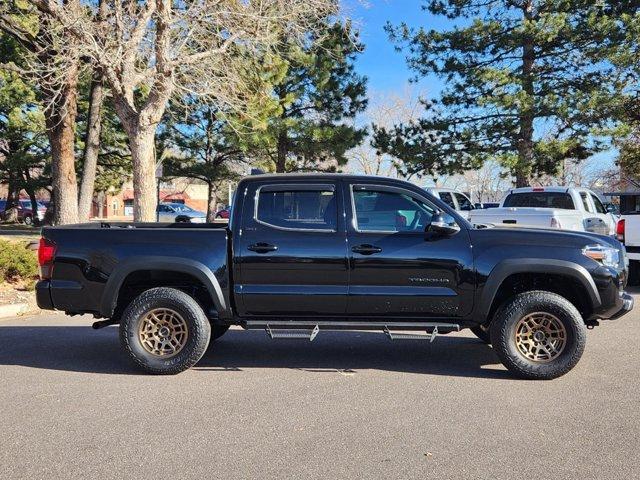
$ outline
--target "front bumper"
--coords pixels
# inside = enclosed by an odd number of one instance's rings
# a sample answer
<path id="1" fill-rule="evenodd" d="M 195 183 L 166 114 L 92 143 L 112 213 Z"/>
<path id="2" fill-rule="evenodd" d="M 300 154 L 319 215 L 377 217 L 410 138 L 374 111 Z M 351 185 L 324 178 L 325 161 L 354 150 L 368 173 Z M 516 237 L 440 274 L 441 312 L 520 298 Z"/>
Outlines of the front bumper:
<path id="1" fill-rule="evenodd" d="M 625 292 L 622 292 L 621 295 L 622 304 L 620 309 L 609 318 L 610 320 L 614 320 L 621 317 L 629 312 L 633 309 L 634 305 L 634 298 L 629 294 Z"/>

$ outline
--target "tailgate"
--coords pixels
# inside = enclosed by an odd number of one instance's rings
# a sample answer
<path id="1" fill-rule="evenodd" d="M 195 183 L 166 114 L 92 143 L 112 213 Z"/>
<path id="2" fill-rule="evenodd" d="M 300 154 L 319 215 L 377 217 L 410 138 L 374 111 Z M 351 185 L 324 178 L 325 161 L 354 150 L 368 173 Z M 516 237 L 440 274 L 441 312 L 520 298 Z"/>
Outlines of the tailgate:
<path id="1" fill-rule="evenodd" d="M 622 217 L 625 221 L 625 237 L 624 242 L 626 246 L 636 246 L 640 247 L 640 213 L 638 214 L 627 214 Z"/>
<path id="2" fill-rule="evenodd" d="M 471 219 L 472 223 L 490 223 L 498 225 L 505 225 L 529 227 L 550 227 L 551 223 L 551 219 L 554 215 L 554 210 L 539 208 L 530 208 L 505 207 L 501 208 L 488 209 L 486 212 L 477 210 L 471 211 Z"/>

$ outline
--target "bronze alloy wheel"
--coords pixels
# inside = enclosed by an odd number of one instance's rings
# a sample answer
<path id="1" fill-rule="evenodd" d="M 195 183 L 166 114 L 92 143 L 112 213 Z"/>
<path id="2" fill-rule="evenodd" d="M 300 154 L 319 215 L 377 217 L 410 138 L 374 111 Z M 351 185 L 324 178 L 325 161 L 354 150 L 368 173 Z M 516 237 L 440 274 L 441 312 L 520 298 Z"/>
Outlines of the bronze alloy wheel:
<path id="1" fill-rule="evenodd" d="M 180 314 L 173 310 L 165 308 L 152 309 L 143 315 L 139 325 L 139 337 L 140 343 L 147 352 L 158 357 L 167 358 L 177 355 L 185 346 L 188 338 L 188 330 L 187 323 Z"/>
<path id="2" fill-rule="evenodd" d="M 527 315 L 520 319 L 515 328 L 515 340 L 518 351 L 525 358 L 534 362 L 545 363 L 550 362 L 557 358 L 565 348 L 567 341 L 567 333 L 565 328 L 561 321 L 555 316 L 551 314 L 543 312 L 536 312 Z"/>

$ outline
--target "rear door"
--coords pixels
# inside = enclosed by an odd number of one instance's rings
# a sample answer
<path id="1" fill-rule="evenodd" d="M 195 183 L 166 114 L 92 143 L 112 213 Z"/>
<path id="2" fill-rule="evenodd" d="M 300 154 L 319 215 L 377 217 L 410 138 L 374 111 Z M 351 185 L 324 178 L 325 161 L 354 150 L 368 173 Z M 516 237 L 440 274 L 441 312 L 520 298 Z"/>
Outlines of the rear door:
<path id="1" fill-rule="evenodd" d="M 235 247 L 234 257 L 239 261 L 235 289 L 240 316 L 268 316 L 289 317 L 312 316 L 339 316 L 345 314 L 348 278 L 345 231 L 343 209 L 342 193 L 336 181 L 308 182 L 249 184 L 244 195 L 245 200 L 242 215 L 242 224 Z"/>
<path id="2" fill-rule="evenodd" d="M 457 209 L 460 213 L 462 215 L 468 220 L 470 217 L 470 213 L 474 208 L 474 207 L 470 200 L 466 196 L 462 194 L 457 192 L 452 192 L 457 204 Z"/>
<path id="3" fill-rule="evenodd" d="M 349 217 L 354 220 L 348 224 L 348 239 L 351 268 L 348 310 L 348 314 L 365 317 L 404 318 L 408 317 L 422 319 L 438 317 L 463 316 L 471 311 L 473 294 L 473 260 L 468 232 L 464 226 L 457 234 L 447 237 L 424 232 L 437 208 L 426 196 L 407 189 L 370 183 L 347 185 L 349 199 Z M 444 214 L 448 222 L 455 222 L 454 216 Z"/>
<path id="4" fill-rule="evenodd" d="M 601 201 L 593 192 L 589 192 L 595 211 L 598 217 L 602 219 L 606 224 L 608 226 L 608 230 L 607 234 L 615 234 L 615 229 L 616 219 L 612 213 L 608 212 L 604 205 L 603 205 Z"/>
<path id="5" fill-rule="evenodd" d="M 599 200 L 598 201 L 603 212 L 599 212 L 594 201 L 594 199 L 590 192 L 586 190 L 579 190 L 578 193 L 579 194 L 584 211 L 583 218 L 583 226 L 585 231 L 606 235 L 613 233 L 612 228 L 611 220 L 609 215 L 604 208 Z"/>

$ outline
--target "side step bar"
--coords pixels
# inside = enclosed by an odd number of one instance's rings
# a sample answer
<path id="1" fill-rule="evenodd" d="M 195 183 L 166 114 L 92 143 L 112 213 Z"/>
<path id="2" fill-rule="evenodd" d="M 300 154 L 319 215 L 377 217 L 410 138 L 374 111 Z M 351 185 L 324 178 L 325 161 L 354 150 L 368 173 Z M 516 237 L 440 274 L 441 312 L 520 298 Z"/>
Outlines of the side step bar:
<path id="1" fill-rule="evenodd" d="M 385 326 L 383 331 L 391 341 L 398 340 L 428 340 L 431 342 L 433 342 L 438 334 L 438 326 L 433 327 L 432 332 L 425 334 L 417 334 L 397 333 L 393 333 Z M 459 327 L 457 330 L 459 331 Z"/>
<path id="2" fill-rule="evenodd" d="M 267 324 L 266 329 L 267 335 L 272 339 L 292 339 L 296 338 L 301 339 L 307 339 L 311 342 L 315 339 L 319 331 L 318 325 L 315 326 L 311 331 L 307 331 L 302 329 L 283 329 L 279 330 L 277 329 L 273 329 Z"/>
<path id="3" fill-rule="evenodd" d="M 245 329 L 259 329 L 263 328 L 271 339 L 305 339 L 311 342 L 316 338 L 321 329 L 330 331 L 345 330 L 381 330 L 391 340 L 428 340 L 432 343 L 440 333 L 438 329 L 446 330 L 446 333 L 460 330 L 459 324 L 431 322 L 417 322 L 385 324 L 366 322 L 324 322 L 312 323 L 301 321 L 280 322 L 250 321 L 245 324 Z M 392 333 L 392 329 L 396 330 L 409 329 L 418 329 L 425 330 L 427 334 L 411 333 Z"/>

